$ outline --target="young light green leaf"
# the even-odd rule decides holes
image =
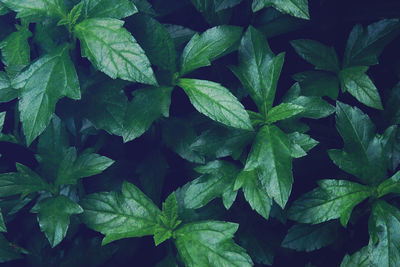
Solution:
[[[293,181],[292,168],[291,146],[289,139],[286,134],[277,127],[273,125],[271,126],[263,126],[259,131],[256,137],[245,165],[244,171],[256,171],[258,178],[270,197],[274,199],[277,204],[284,208],[289,197],[291,190]]]
[[[302,112],[307,109],[303,106],[291,103],[281,103],[280,105],[276,106],[269,110],[266,116],[266,123],[269,124],[282,120],[290,118],[297,115],[298,114],[302,113]]]
[[[159,223],[155,228],[154,239],[156,246],[168,239],[172,237],[172,232],[181,222],[181,220],[178,220],[178,205],[176,197],[174,192],[168,196],[166,200],[162,205],[162,211],[159,217]]]
[[[106,157],[93,153],[89,153],[85,152],[78,156],[75,147],[71,147],[64,152],[64,156],[60,163],[55,181],[55,185],[77,184],[78,179],[95,175],[100,173],[106,169],[115,162],[114,161]]]
[[[28,41],[28,38],[32,36],[32,34],[27,27],[21,27],[18,31],[12,33],[7,37],[0,43],[0,47],[2,55],[2,61],[6,68],[7,72],[11,74],[15,74],[21,70],[25,67],[30,64],[30,49]]]
[[[243,179],[242,190],[244,194],[246,200],[250,205],[253,210],[254,210],[267,220],[269,219],[270,212],[272,205],[272,199],[268,196],[267,192],[263,186],[258,178],[257,174],[257,170],[250,171],[242,171],[239,175],[238,179]]]
[[[69,57],[69,50],[67,44],[60,47],[55,51],[40,58],[27,69],[16,77],[13,82],[13,87],[20,89],[20,99],[19,103],[20,119],[22,124],[28,147],[35,138],[43,132],[48,125],[54,112],[57,101],[64,96],[74,99],[80,99],[81,96],[79,82],[75,68]]]
[[[265,115],[272,106],[274,99],[277,84],[284,60],[284,54],[282,53],[275,57],[268,45],[267,41],[262,33],[250,26],[243,36],[239,49],[239,66],[231,66],[230,68],[250,94],[253,100],[256,104],[260,112]]]
[[[84,212],[82,216],[83,222],[89,227],[104,234],[103,245],[119,239],[131,237],[139,237],[147,235],[153,235],[160,211],[147,196],[142,193],[136,186],[125,181],[122,186],[122,194],[115,192],[104,192],[87,195],[81,202]]]
[[[359,101],[364,104],[370,107],[383,110],[381,99],[378,90],[372,81],[365,72],[368,70],[368,67],[363,67],[357,66],[355,67],[351,67],[341,70],[339,74],[341,85],[343,91],[348,91],[352,95]]]
[[[124,128],[122,136],[123,136],[124,142],[130,141],[142,135],[151,125],[157,119],[162,116],[169,117],[169,111],[171,100],[171,93],[174,87],[149,87],[151,88],[146,88],[135,90],[133,94],[134,98],[128,105],[124,120]]]
[[[322,97],[312,96],[300,96],[290,101],[292,104],[304,107],[304,109],[299,116],[307,118],[318,119],[326,117],[334,113],[335,111],[335,107],[330,104],[326,101],[321,98]]]
[[[118,19],[106,18],[93,18],[91,19],[86,19],[78,24],[74,28],[74,32],[79,39],[81,43],[82,56],[88,58],[96,68],[108,75],[113,79],[118,78],[134,82],[138,82],[153,85],[158,85],[149,61],[142,48],[137,43],[133,37],[123,26],[124,22]]]
[[[201,113],[214,120],[226,125],[236,128],[247,130],[253,130],[249,117],[243,106],[229,90],[217,83],[205,80],[189,79],[179,79],[177,84],[185,91],[194,107]]]
[[[371,267],[372,265],[370,258],[370,246],[366,246],[361,249],[350,256],[351,255],[346,254],[341,263],[340,267],[351,267],[355,266],[360,267]]]
[[[181,69],[180,74],[182,76],[198,68],[211,65],[210,62],[237,49],[237,46],[243,30],[240,27],[225,25],[223,26],[219,26],[209,29],[200,35],[196,34],[194,35],[184,49],[181,58]]]
[[[336,222],[328,222],[315,225],[301,224],[295,224],[289,229],[287,234],[282,242],[281,246],[284,247],[294,249],[298,251],[304,251],[308,252],[316,250],[326,246],[332,243],[336,240],[338,233],[338,228]]]
[[[11,261],[22,258],[22,257],[18,251],[17,252],[13,245],[13,244],[8,241],[3,235],[4,234],[0,234],[0,263]]]
[[[307,155],[307,152],[317,145],[319,142],[315,140],[308,135],[297,132],[293,132],[293,133],[287,135],[291,143],[291,153],[292,157],[298,158]]]
[[[216,221],[206,221],[202,222],[198,222],[185,224],[175,231],[175,244],[182,259],[187,267],[231,266],[249,267],[253,265],[251,258],[247,255],[244,249],[234,243],[233,238],[234,233],[238,230],[238,225],[233,223]]]
[[[160,23],[156,20],[147,15],[138,14],[129,19],[132,24],[132,28],[131,32],[135,37],[140,46],[143,48],[151,63],[163,69],[168,70],[173,74],[176,70],[176,57],[175,46],[173,41],[169,33],[165,27]]]
[[[378,200],[380,201],[375,202],[372,208],[372,212],[368,223],[370,236],[370,246],[372,246],[369,257],[372,266],[395,267],[400,260],[400,234],[398,230],[400,226],[400,210],[384,201]]]
[[[261,10],[262,8],[272,6],[281,12],[284,13],[288,14],[292,16],[304,19],[310,19],[308,8],[308,1],[306,0],[253,0],[252,7],[253,12],[255,12]]]
[[[319,42],[313,40],[305,39],[300,39],[289,42],[300,57],[301,57],[305,60],[315,66],[316,69],[337,72],[339,71],[339,64],[336,52],[333,47],[329,47]]]
[[[18,97],[18,91],[11,87],[11,83],[9,78],[7,74],[5,72],[1,71],[0,72],[0,103],[7,102],[11,101],[12,100],[17,97]]]
[[[378,64],[378,58],[383,49],[399,32],[400,26],[399,19],[384,19],[371,24],[365,29],[359,24],[354,26],[349,36],[344,54],[343,67],[356,66],[368,66]]]
[[[368,187],[360,184],[344,180],[327,180],[319,180],[318,183],[319,187],[303,195],[297,200],[293,204],[288,211],[288,218],[301,223],[310,223],[315,224],[324,222],[330,220],[340,218],[341,225],[346,226],[354,207],[372,194],[372,190]]]
[[[74,214],[79,214],[83,212],[83,208],[71,200],[67,197],[60,195],[61,196],[46,198],[37,203],[31,210],[32,213],[38,213],[38,220],[41,231],[45,233],[46,236],[50,243],[51,247],[55,247],[57,245],[63,240],[67,233],[68,227],[70,223],[70,216]]]
[[[224,192],[230,188],[233,184],[238,173],[238,170],[236,166],[228,162],[224,161],[212,161],[203,166],[194,169],[204,174],[195,180],[191,181],[185,193],[184,197],[185,207],[189,209],[196,209],[200,208],[204,206],[214,199],[221,196]]]
[[[296,81],[299,82],[301,90],[302,95],[307,96],[320,96],[318,97],[327,96],[335,101],[338,97],[339,91],[339,80],[337,76],[332,73],[327,72],[323,71],[307,71],[303,72],[297,73],[291,77]]]
[[[37,174],[27,167],[18,163],[16,164],[17,172],[6,173],[0,174],[0,197],[6,197],[19,194],[24,197],[28,194],[44,190],[50,191],[49,185],[40,177]]]
[[[224,157],[231,156],[235,159],[238,159],[242,153],[244,148],[249,144],[254,137],[255,134],[252,132],[243,130],[224,127],[212,127],[201,133],[190,146],[193,150],[197,151],[202,154],[211,158],[220,158]]]
[[[2,3],[8,8],[16,12],[17,12],[17,18],[23,19],[27,19],[28,21],[37,22],[43,20],[47,17],[56,17],[61,18],[66,16],[66,8],[63,0],[1,0],[1,4]]]
[[[138,12],[137,8],[132,1],[128,0],[83,0],[84,5],[83,8],[83,13],[85,17],[94,18],[102,17],[109,18],[121,19],[132,15]]]

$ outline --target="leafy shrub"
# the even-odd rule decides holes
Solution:
[[[0,120],[1,161],[0,168],[0,261],[7,266],[121,266],[125,265],[156,266],[397,266],[400,261],[400,171],[400,132],[397,125],[400,121],[400,69],[398,52],[400,25],[392,10],[400,10],[400,5],[395,1],[355,19],[337,14],[329,17],[334,7],[351,9],[352,3],[331,3],[321,0],[252,0],[163,1],[127,0],[0,0],[1,25]],[[373,9],[381,5],[366,1],[362,4]]]

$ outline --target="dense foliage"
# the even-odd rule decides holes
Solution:
[[[190,267],[257,266],[366,266],[395,267],[400,263],[400,84],[400,38],[400,2],[392,1],[256,0],[0,0],[0,154],[0,262],[6,266],[186,266]]]

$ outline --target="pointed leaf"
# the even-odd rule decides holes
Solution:
[[[370,246],[366,246],[361,249],[350,256],[351,255],[346,254],[341,263],[340,267],[351,267],[355,266],[362,267],[371,267],[372,265],[370,258],[370,252],[369,254]]]
[[[167,117],[169,116],[169,107],[170,109],[172,87],[153,87],[149,88],[146,88],[135,90],[133,94],[134,98],[128,105],[124,121],[124,127],[123,134],[124,142],[130,141],[142,135],[151,125],[155,120],[162,116]]]
[[[288,212],[288,218],[301,223],[310,223],[315,224],[338,218],[340,218],[341,225],[346,226],[354,207],[372,194],[372,190],[368,187],[352,182],[344,180],[318,180],[319,187],[310,192],[306,193],[293,203]]]
[[[2,235],[4,234],[0,234],[0,263],[11,261],[22,258],[22,257],[18,251],[14,248],[13,243],[11,243]]]
[[[306,0],[253,0],[252,7],[253,12],[255,12],[262,9],[262,8],[272,6],[281,12],[284,13],[288,14],[292,16],[304,19],[310,19],[308,8],[308,1]]]
[[[303,72],[297,73],[291,77],[296,81],[299,82],[301,90],[301,94],[305,96],[320,96],[318,97],[327,96],[335,101],[338,97],[339,91],[339,80],[336,74],[323,71],[307,71]]]
[[[247,130],[253,130],[248,114],[245,110],[243,106],[229,90],[217,83],[205,80],[189,79],[179,79],[178,84],[185,91],[194,107],[201,113],[216,121],[232,127]]]
[[[7,102],[11,101],[12,100],[17,97],[18,97],[18,91],[11,87],[11,83],[9,78],[7,74],[4,72],[0,71],[0,103]]]
[[[341,70],[339,74],[340,79],[342,88],[345,91],[347,91],[362,103],[370,107],[378,109],[383,109],[380,96],[378,90],[365,72],[367,71],[368,67],[352,67]]]
[[[316,69],[337,72],[339,71],[339,64],[336,52],[333,47],[329,47],[319,42],[307,39],[299,39],[290,42],[292,46],[295,50],[299,56],[300,56],[305,60],[315,66]]]
[[[326,117],[334,113],[336,108],[324,100],[320,97],[314,96],[306,97],[308,96],[300,96],[290,101],[290,103],[300,106],[304,107],[304,109],[299,116],[307,118],[318,119]]]
[[[270,110],[268,111],[267,116],[266,123],[269,124],[282,120],[290,118],[297,115],[298,114],[303,112],[303,111],[307,109],[303,106],[295,104],[289,103],[282,103],[279,105],[274,107]]]
[[[1,208],[0,210],[0,232],[7,232],[7,230],[4,220],[3,215],[1,211]]]
[[[79,205],[68,198],[64,196],[60,195],[61,196],[47,198],[42,200],[35,205],[30,211],[34,213],[38,213],[38,220],[40,227],[41,231],[44,232],[52,247],[54,247],[62,241],[66,235],[70,221],[70,216],[74,214],[79,214],[83,212],[83,209]]]
[[[79,39],[81,43],[82,56],[88,58],[96,68],[103,72],[112,78],[120,78],[125,80],[153,85],[158,85],[149,61],[143,50],[137,43],[133,37],[123,26],[124,22],[118,19],[106,18],[93,18],[91,19],[86,19],[74,27],[74,32]]]
[[[259,131],[256,137],[245,165],[244,171],[250,171],[255,170],[262,185],[266,190],[269,196],[274,199],[277,204],[284,208],[291,192],[293,180],[292,169],[292,165],[291,148],[289,140],[286,134],[281,131],[277,126],[263,126]]]
[[[288,134],[288,137],[291,143],[291,155],[296,158],[305,156],[309,150],[316,146],[319,142],[313,139],[308,135],[297,132],[292,132],[294,133]]]
[[[121,19],[132,15],[138,12],[137,8],[132,1],[126,0],[83,0],[84,5],[83,8],[83,13],[85,17],[105,17],[110,18]]]
[[[63,0],[1,0],[1,2],[8,8],[16,12],[17,12],[17,18],[26,19],[29,21],[36,22],[46,19],[46,17],[57,17],[61,18],[66,16],[66,8]]]
[[[390,193],[395,193],[399,194],[400,192],[400,171],[398,171],[391,177],[383,182],[379,185],[377,190],[378,192],[378,198]]]
[[[75,68],[69,57],[68,48],[66,44],[52,53],[41,57],[26,70],[17,76],[13,82],[13,87],[20,89],[20,98],[19,105],[20,117],[28,147],[35,138],[43,132],[48,125],[54,112],[57,101],[64,96],[74,99],[80,99],[81,96],[79,82]]]
[[[198,68],[210,65],[212,61],[237,49],[237,46],[243,30],[240,27],[225,25],[223,26],[219,26],[209,29],[200,35],[196,34],[194,35],[184,49],[181,58],[181,69],[180,74],[182,76]]]
[[[130,183],[124,182],[122,188],[122,194],[115,192],[105,192],[88,195],[80,202],[84,210],[82,218],[84,223],[89,227],[106,235],[103,241],[103,245],[119,239],[131,237],[139,237],[154,234],[154,231],[160,211],[147,196],[142,193],[137,187]]]
[[[234,233],[238,230],[238,225],[233,223],[214,221],[205,221],[203,222],[188,223],[179,228],[175,232],[175,244],[183,261],[187,267],[229,266],[246,267],[253,266],[252,261],[243,248],[234,243],[233,238]]]

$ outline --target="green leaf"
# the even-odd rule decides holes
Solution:
[[[28,38],[32,36],[32,34],[28,28],[18,26],[19,30],[12,33],[0,43],[0,47],[2,55],[2,61],[5,66],[8,73],[12,74],[16,74],[30,63],[30,47],[28,42]]]
[[[335,72],[339,72],[339,64],[336,52],[333,47],[329,47],[319,42],[307,39],[299,39],[290,42],[290,43],[300,57],[301,57],[305,60],[315,66],[315,68],[319,70],[323,70]]]
[[[186,267],[231,266],[244,267],[253,266],[252,261],[243,248],[234,243],[233,238],[234,233],[238,230],[238,225],[233,223],[214,221],[206,221],[202,222],[189,223],[182,226],[175,231],[175,243],[179,253]]]
[[[289,229],[287,234],[282,242],[281,246],[286,248],[290,248],[299,251],[304,251],[308,252],[316,250],[326,246],[332,243],[336,240],[338,233],[338,228],[336,222],[329,222],[316,225],[300,224],[295,224]]]
[[[196,33],[191,39],[184,49],[181,58],[181,69],[180,74],[182,76],[198,68],[210,65],[212,61],[235,50],[236,49],[242,33],[242,29],[240,27],[225,25],[223,26],[219,26],[209,29],[200,35]]]
[[[308,135],[297,132],[294,132],[287,135],[291,143],[291,155],[296,158],[305,156],[309,150],[316,146],[319,142],[315,140]]]
[[[36,61],[26,70],[17,76],[13,82],[13,87],[20,89],[20,98],[19,105],[20,117],[28,147],[35,138],[43,132],[48,125],[54,112],[57,101],[64,96],[74,99],[80,99],[81,96],[79,82],[75,68],[69,57],[69,50],[67,44],[55,50],[53,53],[43,56]]]
[[[189,79],[179,79],[178,86],[184,89],[194,107],[201,113],[214,120],[226,125],[236,128],[247,130],[253,130],[249,117],[243,106],[229,90],[217,83],[205,80]]]
[[[83,8],[83,13],[85,17],[96,18],[100,17],[120,19],[130,16],[138,12],[137,8],[132,1],[126,0],[83,0],[84,5]]]
[[[319,187],[303,195],[297,200],[293,204],[288,211],[288,218],[301,223],[310,223],[315,224],[338,218],[340,218],[341,225],[346,226],[354,207],[372,194],[372,190],[368,187],[352,182],[344,180],[327,180],[319,180],[318,183]]]
[[[398,19],[384,19],[371,24],[365,29],[359,24],[354,26],[349,36],[347,43],[342,66],[347,67],[351,66],[374,65],[378,63],[378,58],[386,45],[393,39],[394,39],[399,32],[400,24]]]
[[[262,33],[250,26],[243,36],[239,49],[239,66],[231,66],[230,68],[232,71],[238,78],[249,93],[261,113],[265,115],[272,106],[275,96],[277,84],[284,60],[284,52],[275,57],[268,45],[267,41]]]
[[[178,205],[176,197],[174,192],[168,196],[166,200],[162,205],[162,211],[159,217],[159,222],[155,229],[154,238],[156,246],[168,239],[172,237],[172,232],[181,222],[181,220],[178,220]]]
[[[1,1],[0,3],[0,16],[4,15],[9,13],[10,11]]]
[[[373,204],[372,211],[368,224],[370,235],[370,245],[372,248],[369,257],[372,266],[376,266],[393,267],[397,265],[400,259],[400,234],[398,230],[400,226],[400,210],[384,201],[378,201]]]
[[[282,103],[279,105],[274,107],[270,110],[268,112],[266,116],[267,116],[266,123],[269,124],[282,120],[290,118],[297,115],[298,114],[303,112],[303,111],[307,109],[303,106],[291,103]]]
[[[254,12],[258,11],[265,7],[269,7],[272,6],[281,12],[284,13],[288,14],[292,16],[304,19],[310,19],[308,8],[308,1],[306,0],[253,0],[252,7],[253,12]]]
[[[86,19],[78,24],[74,28],[74,32],[81,42],[81,52],[83,57],[87,57],[95,67],[109,76],[114,79],[119,78],[125,80],[153,85],[158,85],[149,61],[142,48],[137,43],[133,37],[123,26],[124,22],[118,19],[106,18],[93,18],[91,19]]]
[[[71,147],[64,152],[64,156],[60,163],[56,179],[55,180],[55,185],[62,185],[71,184],[73,185],[77,183],[78,179],[95,175],[100,173],[106,169],[115,162],[114,161],[106,157],[93,153],[83,153],[77,157],[77,153],[75,147]]]
[[[49,185],[40,177],[37,174],[27,167],[18,163],[16,164],[17,172],[6,173],[0,174],[0,197],[6,197],[19,194],[23,197],[31,193],[40,191],[45,190],[49,191]]]
[[[7,74],[4,72],[0,71],[0,103],[7,102],[11,101],[12,100],[17,97],[18,97],[18,91],[11,87],[11,83],[9,78]]]
[[[171,100],[171,93],[174,87],[152,87],[135,90],[133,94],[134,98],[128,105],[124,120],[124,127],[123,134],[124,142],[130,141],[140,136],[145,132],[146,132],[153,122],[162,116],[169,117],[169,111]]]
[[[4,220],[3,215],[1,211],[1,208],[0,210],[0,232],[7,232],[7,230]]]
[[[292,162],[290,142],[286,134],[277,127],[273,125],[271,126],[263,126],[258,133],[253,144],[245,166],[244,171],[256,171],[258,178],[270,197],[273,198],[278,205],[284,208],[291,192],[293,180],[292,169]]]
[[[3,128],[5,118],[6,114],[6,112],[1,112],[0,115],[0,134],[1,136],[1,132]]]
[[[184,27],[180,25],[168,24],[163,24],[163,25],[169,33],[169,34],[173,41],[176,49],[180,49],[179,50],[183,49],[183,45],[191,39],[196,32],[188,28]]]
[[[88,227],[100,232],[105,235],[102,243],[103,245],[119,239],[131,237],[139,237],[149,235],[153,235],[157,220],[160,211],[147,196],[142,193],[136,186],[125,181],[122,186],[122,194],[115,192],[104,192],[87,195],[81,202],[84,212],[82,216],[83,221]]]
[[[261,183],[257,176],[257,170],[251,171],[242,171],[239,175],[238,179],[243,179],[242,189],[246,200],[250,205],[253,210],[254,210],[267,220],[268,220],[270,213],[272,205],[272,199],[268,196],[267,192]]]
[[[185,207],[191,209],[197,209],[202,207],[208,204],[212,200],[222,195],[233,184],[238,173],[238,170],[236,166],[228,162],[224,161],[211,161],[205,165],[194,169],[199,172],[205,174],[190,182],[184,196]]]
[[[341,70],[339,74],[341,85],[343,91],[348,91],[352,95],[359,101],[364,104],[370,107],[378,109],[383,109],[380,96],[378,90],[372,81],[365,72],[368,70],[368,67],[351,67]]]
[[[0,234],[0,263],[11,261],[22,258],[22,257],[18,251],[17,252],[14,246],[13,247],[14,244],[9,242],[3,235],[4,234]]]
[[[318,97],[327,96],[335,101],[338,97],[339,91],[339,80],[336,75],[328,72],[320,71],[307,71],[298,73],[292,76],[294,80],[298,81],[300,85],[302,95],[307,96],[320,96]]]
[[[137,41],[144,50],[149,59],[151,63],[163,69],[168,70],[173,74],[176,70],[176,57],[175,46],[173,41],[169,33],[165,27],[160,23],[156,20],[146,15],[139,14],[134,16],[129,20],[132,22],[132,33],[135,37]]]
[[[321,98],[322,97],[312,96],[309,97],[305,96],[300,96],[290,101],[292,104],[304,107],[304,109],[299,116],[302,117],[314,119],[318,119],[326,117],[334,113],[335,111],[335,107],[330,104],[326,101]]]
[[[215,10],[216,12],[236,6],[242,2],[244,0],[216,0],[214,6],[215,4]]]
[[[202,154],[211,158],[220,158],[224,157],[231,156],[235,159],[238,159],[242,153],[244,149],[250,142],[254,136],[253,132],[238,129],[223,127],[211,127],[203,132],[195,140],[190,147],[194,150]]]
[[[400,193],[400,171],[398,171],[391,177],[380,184],[379,185],[377,189],[378,194],[378,198],[390,193]]]
[[[346,254],[341,263],[340,267],[351,267],[355,266],[362,267],[368,267],[373,266],[370,264],[372,264],[370,260],[370,255],[369,251],[370,247],[366,246],[361,249],[352,255],[351,256],[347,254]]]
[[[32,22],[37,22],[45,19],[48,17],[56,17],[61,18],[66,16],[66,8],[63,0],[36,0],[32,1],[20,0],[1,0],[1,2],[8,8],[18,13],[17,14],[16,18],[25,19]]]
[[[38,213],[38,220],[40,227],[41,231],[44,232],[51,245],[51,247],[55,247],[57,245],[63,240],[67,233],[68,227],[70,223],[70,216],[74,214],[79,214],[83,212],[83,209],[76,203],[71,200],[67,197],[60,195],[61,196],[46,198],[37,203],[31,210],[32,213]]]

